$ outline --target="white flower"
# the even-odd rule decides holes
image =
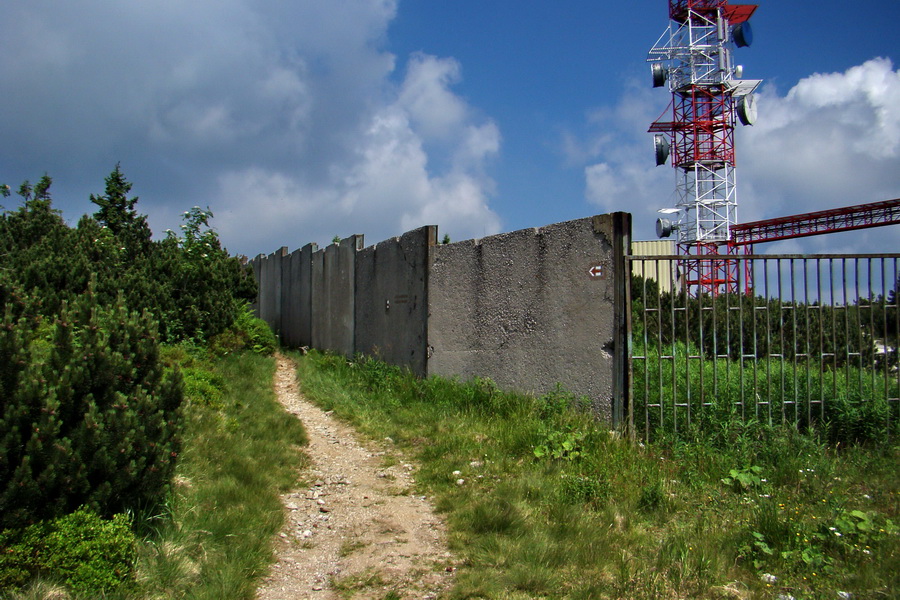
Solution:
[[[777,578],[775,575],[768,573],[764,573],[760,575],[760,579],[764,582],[766,583],[773,584],[777,582]]]

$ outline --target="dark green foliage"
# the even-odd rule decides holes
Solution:
[[[810,356],[827,356],[829,368],[877,364],[874,339],[897,340],[900,335],[900,316],[895,301],[896,291],[859,298],[845,306],[814,302],[788,301],[736,293],[690,297],[685,293],[660,293],[656,281],[635,276],[632,280],[632,307],[634,335],[662,345],[688,341],[700,347],[707,358],[727,356],[733,360],[750,356],[761,358],[775,354],[789,361],[808,361]]]
[[[265,321],[254,316],[251,307],[247,304],[244,309],[239,315],[233,326],[224,332],[210,339],[209,347],[215,355],[223,355],[236,351],[246,349],[264,356],[271,356],[278,347],[277,339],[271,329]]]
[[[26,181],[18,191],[24,202],[18,209],[0,214],[0,269],[6,270],[18,287],[40,301],[38,312],[48,318],[58,314],[63,302],[85,294],[92,275],[96,278],[95,293],[100,304],[113,304],[121,292],[128,308],[140,312],[147,310],[157,321],[161,339],[170,343],[188,339],[204,342],[230,328],[239,317],[245,304],[255,298],[256,288],[251,269],[238,258],[229,256],[209,224],[212,212],[195,207],[185,213],[181,237],[170,233],[164,240],[153,242],[144,216],[136,212],[137,197],[128,197],[131,187],[118,165],[106,180],[105,194],[90,197],[99,208],[93,217],[84,216],[75,228],[68,227],[57,210],[53,209],[49,190],[52,180],[46,175],[34,187]]]
[[[133,184],[126,180],[118,163],[114,170],[106,179],[105,195],[101,196],[90,195],[90,201],[99,206],[99,210],[94,214],[94,219],[122,244],[118,246],[129,260],[146,253],[149,247],[151,238],[151,232],[146,222],[146,216],[138,214],[135,207],[138,197],[127,198]]]
[[[133,573],[136,556],[136,539],[131,530],[128,518],[123,514],[118,514],[108,521],[85,509],[80,509],[75,512],[57,519],[39,522],[24,529],[0,531],[0,590],[11,591],[24,586],[36,575],[63,583],[75,593],[93,596],[103,593],[130,587],[133,582]]]
[[[0,364],[7,365],[2,376],[2,413],[0,417],[0,527],[16,527],[66,514],[85,504],[104,515],[159,503],[165,493],[178,455],[178,416],[182,395],[178,372],[167,372],[160,361],[155,323],[146,315],[129,314],[121,300],[110,308],[99,308],[95,296],[89,291],[69,306],[64,302],[60,314],[44,333],[36,332],[26,317],[16,318],[8,307],[0,329]]]

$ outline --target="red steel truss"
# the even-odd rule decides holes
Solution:
[[[673,164],[683,168],[698,162],[709,165],[735,165],[734,140],[733,95],[721,86],[693,85],[687,89],[673,94],[673,122],[653,122],[648,132],[661,133],[671,133],[673,137]]]
[[[692,296],[698,297],[705,294],[716,296],[726,293],[752,294],[752,275],[750,262],[737,260],[731,257],[744,253],[744,248],[728,245],[721,245],[713,243],[694,243],[692,244],[678,244],[678,254],[685,257],[677,262],[683,281],[684,289],[688,290]]]
[[[669,16],[673,21],[684,22],[688,17],[690,11],[706,16],[715,15],[719,8],[723,9],[724,15],[731,24],[737,24],[748,20],[758,5],[729,5],[727,0],[669,0]]]
[[[727,0],[669,0],[669,16],[673,21],[684,22],[688,17],[689,11],[693,11],[698,14],[716,14],[719,8],[727,5]]]
[[[771,219],[732,225],[729,246],[748,246],[752,244],[881,226],[900,224],[900,198],[885,201],[795,215]]]

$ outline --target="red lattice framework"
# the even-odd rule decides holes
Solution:
[[[734,131],[735,126],[733,104],[733,97],[723,86],[691,85],[687,89],[673,93],[673,121],[655,121],[648,130],[653,133],[671,133],[673,140],[673,164],[679,168],[689,167],[698,162],[708,166],[716,167],[726,165],[735,166]]]
[[[742,82],[734,78],[728,29],[746,21],[756,9],[757,5],[729,5],[727,0],[669,0],[669,16],[674,25],[651,52],[651,59],[665,64],[672,94],[671,120],[656,120],[649,129],[650,133],[667,134],[671,140],[672,166],[679,171],[678,202],[681,217],[678,228],[678,252],[686,258],[678,263],[683,283],[692,295],[749,292],[752,286],[748,262],[730,258],[744,253],[745,249],[729,243],[731,226],[736,222],[735,161],[734,134],[736,123],[737,95]]]
[[[752,244],[804,237],[837,232],[900,224],[900,198],[884,201],[826,210],[739,224],[732,227],[730,245],[750,248]]]

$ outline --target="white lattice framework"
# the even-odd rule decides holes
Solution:
[[[737,224],[737,198],[734,139],[739,110],[744,111],[739,119],[746,123],[750,109],[749,96],[761,82],[741,79],[741,69],[733,64],[732,53],[735,47],[735,28],[745,22],[755,9],[755,5],[729,5],[723,0],[670,0],[670,23],[648,54],[655,87],[666,83],[672,95],[668,118],[662,117],[651,125],[650,131],[657,134],[657,162],[665,162],[671,150],[672,164],[677,173],[676,188],[677,219],[671,226],[676,233],[680,252],[684,254],[716,255],[720,245],[727,245],[733,225]],[[699,272],[686,278],[686,283],[715,292],[734,288],[738,276],[719,272],[706,274]]]

